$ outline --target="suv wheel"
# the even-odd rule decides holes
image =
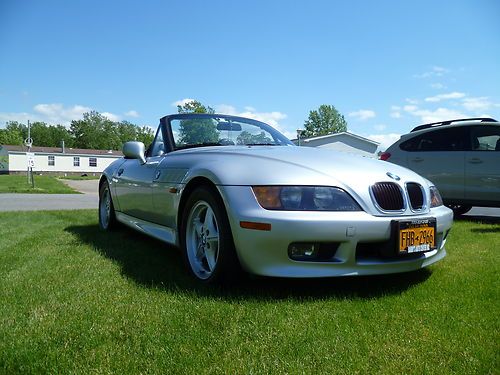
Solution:
[[[447,207],[453,210],[455,218],[456,217],[458,217],[470,211],[472,207],[473,206],[461,205],[456,205],[450,204],[452,205],[447,205]]]

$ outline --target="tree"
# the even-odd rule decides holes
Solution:
[[[143,126],[141,127],[137,127],[136,140],[141,142],[145,144],[146,146],[150,145],[153,141],[154,137],[154,133],[153,129],[147,126]]]
[[[23,145],[24,140],[27,136],[27,127],[15,121],[10,121],[12,122],[7,122],[6,129],[0,129],[0,145]]]
[[[152,142],[154,135],[153,129],[147,126],[140,127],[126,121],[118,122],[114,122],[97,112],[93,111],[83,114],[83,119],[77,120],[73,120],[69,129],[61,125],[49,125],[43,122],[34,122],[31,126],[31,135],[35,146],[54,147],[60,147],[63,139],[66,147],[112,150],[120,150],[125,142],[132,140],[140,141],[148,145]],[[27,138],[27,126],[16,121],[8,122],[5,129],[0,129],[0,144],[22,145],[25,138]]]
[[[219,139],[219,134],[216,125],[212,119],[193,119],[189,120],[181,120],[179,127],[179,139],[181,144],[194,144],[213,143],[217,143]],[[208,113],[212,114],[216,112],[209,106],[205,106],[198,101],[194,100],[178,106],[178,113],[197,113],[199,114]]]
[[[214,109],[209,106],[205,106],[200,102],[196,100],[191,100],[193,101],[186,102],[185,104],[177,106],[178,112],[179,113],[208,113],[212,114],[215,113]]]
[[[51,140],[51,146],[56,147],[61,146],[61,141],[64,141],[66,147],[74,147],[74,137],[68,129],[62,125],[49,125],[49,136]],[[35,137],[33,141],[36,141]],[[48,146],[47,144],[43,146]]]
[[[256,144],[268,144],[273,143],[272,139],[266,136],[264,132],[263,131],[259,134],[251,134],[251,133],[247,131],[243,131],[238,135],[237,140],[237,144],[239,145]]]
[[[121,142],[116,127],[113,126],[113,122],[96,111],[93,111],[83,114],[83,120],[73,120],[71,123],[70,129],[75,139],[75,147],[79,148],[100,149],[110,149],[117,150],[121,148]]]
[[[310,111],[308,120],[306,120],[304,126],[306,130],[302,133],[303,137],[312,137],[347,131],[347,123],[343,115],[338,112],[334,106],[330,105],[321,105],[318,110]]]

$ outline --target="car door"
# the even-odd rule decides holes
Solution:
[[[472,149],[466,152],[465,159],[465,195],[466,199],[479,202],[500,202],[500,126],[494,125],[478,125],[470,127],[470,133]]]
[[[115,190],[121,212],[134,217],[147,221],[151,221],[153,214],[153,207],[152,188],[153,182],[158,171],[158,166],[164,156],[165,148],[163,140],[163,136],[162,127],[160,126],[153,142],[146,153],[146,162],[143,164],[139,159],[130,159],[125,161],[120,167],[114,176],[115,180]]]
[[[465,152],[468,142],[468,138],[464,127],[450,127],[445,129],[437,129],[424,133],[413,140],[414,147],[408,153],[407,163],[409,168],[433,182],[437,187],[445,200],[464,199],[465,191],[464,183],[465,179],[465,170],[464,166]]]

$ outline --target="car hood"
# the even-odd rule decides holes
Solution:
[[[386,162],[347,153],[308,147],[256,146],[245,147],[239,146],[226,146],[222,147],[211,147],[183,150],[172,153],[171,162],[176,158],[179,163],[166,163],[168,165],[188,163],[188,176],[203,175],[207,173],[207,177],[211,177],[214,182],[225,185],[314,185],[347,187],[366,190],[368,185],[381,181],[396,181],[387,174],[396,175],[400,184],[411,181],[427,185],[426,180],[408,169]]]

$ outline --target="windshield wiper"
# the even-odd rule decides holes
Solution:
[[[220,144],[219,143],[211,142],[206,142],[202,143],[194,144],[178,146],[177,145],[176,150],[177,150],[193,148],[209,146],[220,146]]]

